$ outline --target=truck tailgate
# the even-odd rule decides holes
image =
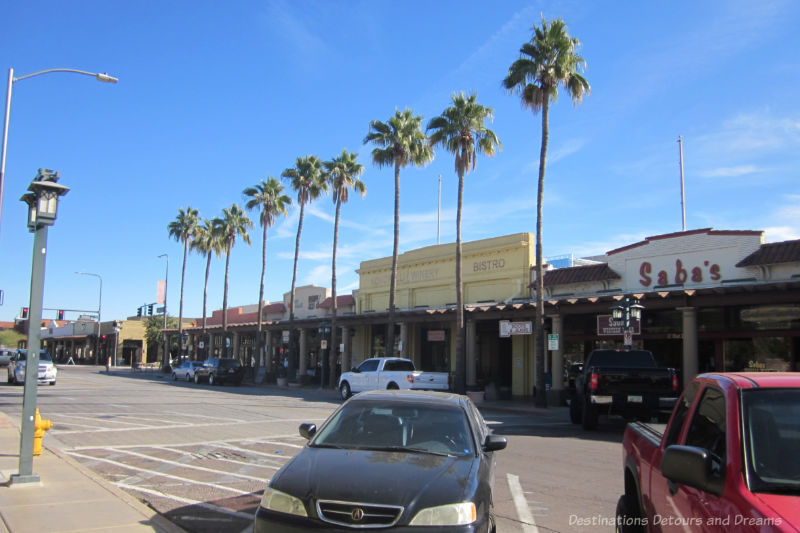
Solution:
[[[414,375],[414,379],[411,388],[416,389],[443,390],[449,390],[449,375],[445,373],[433,372],[422,372]]]
[[[598,368],[597,370],[599,378],[598,389],[607,394],[621,393],[620,394],[645,392],[651,395],[655,394],[662,395],[676,395],[672,387],[672,373],[668,370],[661,368]]]

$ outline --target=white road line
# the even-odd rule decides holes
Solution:
[[[238,474],[226,471],[198,466],[183,463],[152,456],[128,450],[114,450],[114,448],[109,448],[119,453],[131,455],[145,459],[175,466],[185,468],[229,476],[260,482],[264,481],[263,477],[250,476],[242,474]]]
[[[60,431],[59,435],[82,433],[126,432],[127,431],[140,431],[146,429],[174,429],[190,427],[194,428],[205,427],[213,427],[234,426],[244,424],[257,424],[313,421],[314,419],[307,419],[287,419],[277,420],[273,419],[267,420],[255,420],[239,422],[231,422],[215,424],[214,423],[198,424],[177,424],[139,428],[116,428],[100,429],[89,431]],[[242,439],[243,441],[252,439]]]
[[[152,446],[151,449],[158,449],[181,454],[198,458],[204,458],[241,465],[272,469],[273,470],[278,470],[280,466],[258,464],[245,461],[241,461],[213,456],[213,454],[207,455],[197,452],[190,452],[178,449],[177,447],[157,446]]]
[[[292,457],[286,455],[278,454],[274,454],[266,452],[262,452],[245,448],[238,447],[233,445],[229,443],[219,443],[220,446],[229,449],[269,457],[285,459],[289,459]]]
[[[253,515],[236,511],[208,503],[167,494],[157,490],[140,487],[134,485],[130,485],[119,482],[114,482],[115,485],[121,488],[161,497],[182,503],[186,505],[198,506],[209,510],[234,516],[246,519],[253,519]]]
[[[271,440],[249,440],[243,442],[250,442],[258,444],[271,444],[277,446],[284,446],[301,449],[305,446],[303,445],[299,445],[283,442],[279,442]]]
[[[153,443],[143,443],[127,445],[115,445],[114,449],[131,449],[152,447],[165,446],[200,446],[209,445],[228,446],[228,442],[219,441],[219,440],[212,440],[196,441],[176,443],[165,443],[161,442]],[[107,447],[100,445],[93,445],[91,446],[77,446],[65,449],[68,451],[78,451],[93,450],[97,449],[106,451]],[[263,439],[271,439],[294,438],[294,433],[287,435],[273,435],[263,437]],[[259,436],[250,438],[234,439],[229,442],[248,442],[259,441]],[[253,452],[257,454],[262,452]]]
[[[522,527],[524,533],[538,533],[538,529],[533,518],[522,490],[518,476],[507,473],[507,479],[512,498],[518,514]]]
[[[214,483],[199,481],[166,473],[140,467],[136,467],[120,462],[108,459],[100,458],[82,454],[70,453],[70,455],[83,458],[89,460],[102,462],[118,466],[137,472],[148,473],[152,475],[173,479],[190,484],[202,485],[211,487],[217,489],[236,493],[240,495],[252,494],[249,492],[235,489]]]
[[[236,419],[221,417],[217,417],[192,413],[183,412],[175,411],[165,411],[165,414],[173,415],[178,417],[195,418],[202,418],[212,420],[219,420],[239,422],[247,422],[247,420]]]
[[[121,424],[132,425],[137,427],[144,428],[149,426],[145,424],[140,424],[133,422],[128,422],[121,420],[113,420],[96,416],[93,417],[80,415],[70,414],[59,414],[55,417],[57,422],[63,418],[73,418],[89,420],[97,422],[103,422]],[[98,426],[87,426],[83,424],[70,424],[73,425],[78,425],[85,427],[98,428]]]

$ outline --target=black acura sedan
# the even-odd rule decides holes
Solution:
[[[494,532],[492,489],[494,465],[493,452],[506,447],[506,438],[491,434],[475,405],[465,396],[433,392],[395,390],[363,392],[351,398],[332,414],[318,430],[311,422],[300,425],[300,434],[309,440],[306,446],[273,477],[264,493],[255,517],[254,533],[278,532],[335,531],[380,528],[403,532]]]

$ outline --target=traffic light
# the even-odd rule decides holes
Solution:
[[[29,308],[27,307],[23,307],[21,313],[21,317],[22,319],[26,319],[28,318]]]
[[[149,304],[148,307],[148,315],[152,316],[153,314],[153,312],[154,304]]]
[[[64,310],[58,310],[57,313],[57,320],[62,321],[64,320]]]
[[[139,307],[137,310],[137,317],[142,317],[142,307]]]

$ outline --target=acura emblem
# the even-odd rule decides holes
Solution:
[[[354,508],[351,513],[351,517],[354,522],[360,522],[364,517],[364,513],[363,509],[359,508]]]

